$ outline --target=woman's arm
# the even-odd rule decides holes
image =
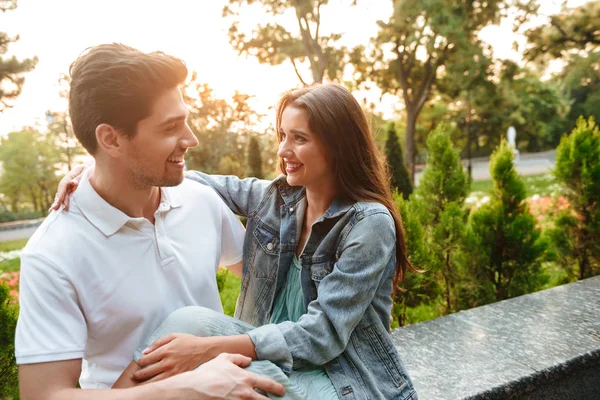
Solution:
[[[258,358],[274,361],[287,368],[292,368],[293,360],[302,360],[318,365],[327,363],[345,351],[351,334],[362,318],[373,299],[387,267],[395,255],[395,231],[393,219],[387,212],[379,210],[364,217],[353,226],[348,226],[341,244],[341,251],[331,273],[320,282],[317,299],[309,304],[307,312],[296,322],[287,322],[265,325],[248,332],[254,344]]]
[[[209,186],[217,192],[221,198],[234,214],[247,217],[250,212],[258,208],[265,197],[270,191],[275,190],[274,181],[262,180],[255,178],[251,178],[241,179],[235,176],[211,175],[203,173],[199,171],[189,171],[185,173],[187,178],[203,184]]]

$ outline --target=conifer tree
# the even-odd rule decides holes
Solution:
[[[464,234],[467,214],[464,205],[468,187],[466,175],[459,157],[459,152],[453,147],[447,128],[443,125],[439,125],[429,136],[427,143],[428,152],[426,160],[426,166],[418,185],[410,199],[412,212],[419,216],[424,231],[423,235],[428,254],[427,265],[423,268],[433,273],[442,285],[445,313],[449,313],[457,310],[456,287],[459,272],[457,255],[460,249]]]
[[[555,223],[555,229],[550,233],[560,260],[563,265],[571,274],[579,279],[583,279],[600,273],[600,130],[591,116],[588,121],[580,117],[575,128],[570,135],[563,137],[557,149],[556,156],[556,166],[554,173],[556,180],[563,186],[565,195],[569,204],[569,208],[560,212]]]
[[[542,269],[542,263],[547,244],[541,233],[534,216],[530,213],[524,183],[518,175],[513,162],[513,151],[504,139],[490,158],[490,170],[494,187],[489,201],[473,211],[469,219],[469,228],[465,248],[470,271],[478,289],[471,294],[475,303],[469,306],[479,305],[516,296],[534,291],[540,288],[548,280]]]
[[[398,138],[393,121],[387,125],[387,139],[385,145],[385,152],[391,177],[392,190],[398,190],[402,195],[404,199],[408,199],[413,190],[412,184],[405,164],[402,150]]]
[[[255,177],[260,179],[264,179],[262,168],[262,162],[261,151],[260,146],[258,140],[255,136],[252,136],[249,141],[248,149],[247,154],[247,175],[250,177]]]

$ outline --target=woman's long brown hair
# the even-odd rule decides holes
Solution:
[[[316,85],[295,90],[285,93],[279,103],[277,110],[276,124],[278,141],[282,140],[280,128],[283,111],[289,106],[301,108],[307,113],[309,125],[312,133],[318,136],[325,146],[332,158],[333,171],[341,196],[353,202],[377,202],[384,205],[389,211],[394,219],[396,234],[396,266],[394,282],[394,289],[402,281],[408,268],[415,270],[407,256],[404,231],[400,214],[394,204],[390,184],[388,171],[382,155],[376,146],[368,121],[360,105],[348,90],[342,86],[334,84],[316,84]],[[279,169],[285,174],[285,167],[280,159]]]

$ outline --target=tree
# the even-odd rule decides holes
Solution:
[[[456,303],[455,288],[458,276],[457,254],[460,249],[464,234],[467,214],[464,205],[468,187],[467,180],[458,152],[453,146],[447,128],[443,125],[439,125],[429,136],[427,143],[428,154],[426,161],[426,165],[417,187],[410,197],[410,211],[419,216],[428,253],[426,269],[431,271],[442,284],[445,309],[446,314],[456,310]]]
[[[570,107],[566,119],[565,131],[570,131],[575,128],[578,117],[583,115],[587,117],[592,116],[597,120],[600,120],[600,50],[586,55],[573,54],[569,56],[568,61],[563,70],[552,79],[561,89],[563,97],[570,103]]]
[[[14,347],[15,333],[18,314],[18,307],[10,303],[9,288],[0,282],[0,398],[19,399],[18,378],[18,371],[15,358]]]
[[[551,83],[542,81],[539,75],[530,69],[519,67],[516,63],[507,60],[502,63],[499,88],[502,99],[502,105],[500,110],[504,123],[498,127],[505,133],[509,125],[515,126],[517,133],[518,146],[530,152],[540,151],[555,147],[558,143],[564,124],[563,116],[567,107],[566,102],[562,99],[557,87]]]
[[[418,205],[414,199],[405,200],[400,193],[394,193],[394,199],[395,203],[401,214],[407,245],[408,258],[415,267],[424,269],[422,273],[415,273],[407,274],[402,284],[402,291],[395,292],[392,314],[394,320],[401,326],[421,321],[410,317],[410,311],[424,305],[428,306],[434,304],[441,294],[442,289],[435,272],[428,267],[429,247],[425,237],[425,231],[419,215]]]
[[[552,236],[561,263],[571,275],[583,279],[600,273],[600,243],[598,239],[600,235],[600,131],[593,118],[586,121],[582,116],[577,122],[577,126],[569,135],[562,138],[556,154],[556,167],[554,171],[555,179],[564,187],[564,194],[570,204],[570,208],[559,213]]]
[[[600,0],[595,0],[575,8],[567,8],[564,4],[561,13],[548,17],[548,23],[540,25],[525,32],[528,44],[524,52],[524,59],[543,61],[553,58],[563,58],[570,53],[591,52],[600,45],[600,10]]]
[[[27,59],[20,61],[15,57],[5,58],[1,56],[7,53],[9,44],[17,41],[19,37],[11,37],[4,32],[0,32],[0,112],[11,106],[11,101],[15,99],[20,95],[24,80],[23,74],[32,70],[35,66],[37,62],[37,58]],[[10,10],[14,10],[17,6],[17,0],[0,0],[0,11],[5,12]]]
[[[321,15],[322,8],[328,4],[329,0],[296,0],[291,2],[283,0],[230,0],[223,10],[223,17],[235,17],[229,30],[230,43],[241,54],[250,55],[257,58],[260,63],[275,65],[282,64],[286,59],[290,61],[298,78],[303,85],[312,83],[303,76],[299,69],[299,64],[307,61],[310,67],[312,82],[320,82],[326,77],[331,81],[340,78],[347,49],[338,44],[341,34],[332,33],[328,35],[323,35]],[[253,5],[259,5],[274,19],[281,17],[288,11],[294,12],[298,30],[290,30],[278,22],[271,22],[258,25],[250,36],[240,30],[240,23],[239,18],[244,9],[248,9]],[[357,0],[347,2],[353,5]]]
[[[524,183],[518,175],[513,162],[513,152],[506,140],[502,140],[500,145],[493,154],[490,160],[490,171],[494,185],[490,200],[475,210],[470,215],[465,249],[467,269],[475,280],[478,292],[464,293],[465,297],[472,298],[471,306],[505,299],[534,291],[542,286],[548,280],[542,269],[542,263],[547,245],[536,225],[536,218],[530,213]]]
[[[353,50],[351,59],[356,67],[359,83],[371,79],[386,93],[401,94],[405,104],[406,122],[405,151],[411,177],[414,183],[416,149],[415,142],[415,132],[418,116],[426,103],[444,67],[460,58],[471,58],[480,53],[481,43],[476,34],[486,25],[498,22],[509,5],[514,2],[507,0],[494,0],[483,2],[444,0],[431,0],[419,2],[417,6],[413,0],[393,0],[394,10],[392,17],[386,22],[379,21],[380,31],[368,50],[362,45]]]
[[[215,97],[212,89],[206,84],[198,82],[194,73],[191,80],[184,89],[184,99],[190,111],[188,123],[199,141],[199,145],[189,151],[188,167],[210,173],[231,174],[239,176],[245,176],[246,170],[246,162],[243,150],[246,146],[247,138],[260,123],[263,116],[252,109],[249,103],[251,96],[236,92],[229,101]]]
[[[12,132],[0,140],[0,159],[4,170],[0,178],[0,190],[10,201],[12,212],[18,212],[20,207],[28,204],[29,208],[41,213],[48,209],[52,203],[54,193],[59,181],[57,174],[61,162],[62,150],[57,149],[55,141],[50,135],[46,135],[32,128],[25,128],[19,132]]]
[[[262,170],[262,159],[260,146],[258,140],[255,136],[252,136],[249,141],[247,153],[247,175],[251,177],[255,177],[260,179],[264,178]]]
[[[402,195],[407,200],[413,189],[404,161],[402,151],[395,128],[393,121],[387,125],[387,138],[385,146],[385,151],[387,162],[390,172],[392,190],[398,190]]]

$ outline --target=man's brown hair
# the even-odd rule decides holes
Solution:
[[[145,53],[123,44],[104,44],[90,48],[70,65],[71,86],[69,96],[69,111],[75,135],[88,152],[93,155],[97,149],[97,143],[95,133],[97,126],[104,123],[110,125],[132,139],[135,135],[138,122],[150,116],[154,102],[167,91],[177,87],[185,81],[188,71],[183,61],[162,52]]]

